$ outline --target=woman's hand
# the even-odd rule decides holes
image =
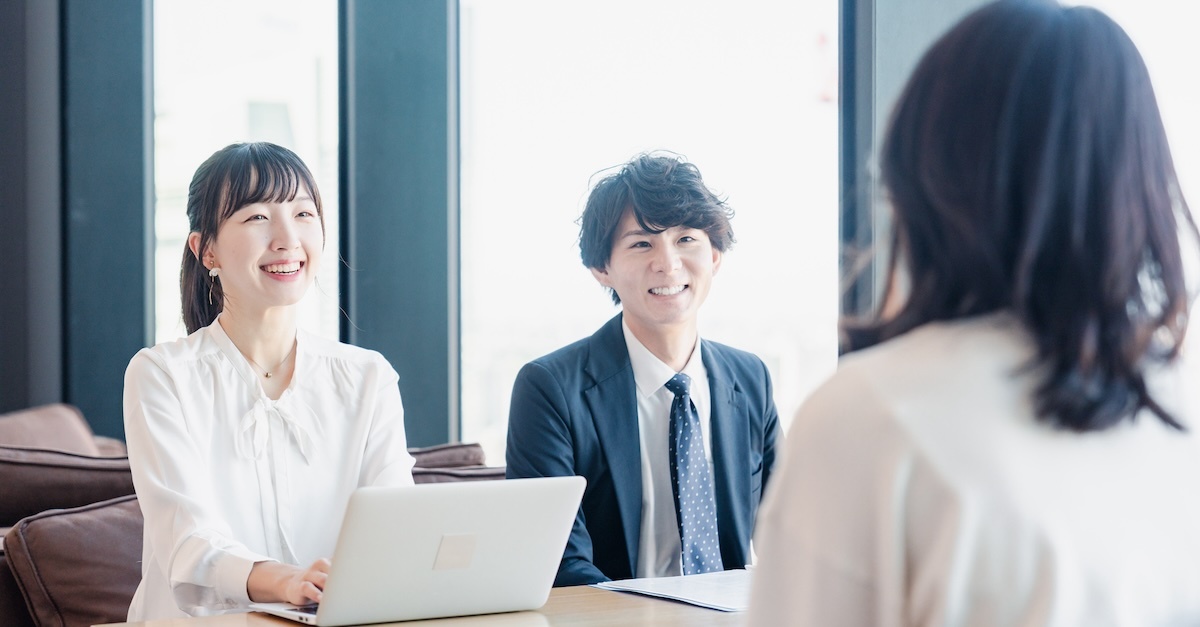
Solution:
[[[287,602],[296,605],[304,605],[320,601],[330,566],[329,560],[321,558],[306,568],[271,562],[259,562],[254,564],[247,580],[247,593],[253,602]]]

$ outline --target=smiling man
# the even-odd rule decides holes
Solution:
[[[591,336],[523,366],[514,384],[509,419],[506,471],[509,478],[574,475],[586,477],[588,484],[555,581],[557,586],[630,578],[696,574],[745,566],[750,560],[750,539],[759,502],[774,463],[779,427],[768,372],[758,357],[699,337],[696,318],[733,238],[730,209],[705,186],[697,167],[672,156],[641,155],[598,183],[591,192],[581,222],[580,245],[583,262],[623,310]]]

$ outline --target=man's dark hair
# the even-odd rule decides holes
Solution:
[[[881,176],[895,213],[891,267],[907,273],[911,287],[906,301],[895,314],[847,333],[855,348],[878,343],[930,322],[1008,310],[1025,325],[1037,350],[1033,366],[1043,376],[1032,398],[1038,418],[1069,431],[1097,431],[1112,427],[1146,409],[1171,426],[1183,428],[1149,393],[1143,371],[1177,357],[1187,324],[1189,305],[1180,242],[1196,243],[1196,228],[1181,194],[1147,68],[1128,35],[1105,14],[1088,7],[1065,8],[1047,0],[1001,0],[975,11],[940,39],[922,58],[893,112],[880,157]]]
[[[592,189],[580,220],[580,238],[581,259],[586,267],[602,270],[606,268],[610,259],[616,230],[626,210],[632,211],[639,225],[649,233],[658,233],[677,226],[704,230],[716,250],[726,252],[735,241],[730,221],[733,215],[732,209],[705,185],[696,166],[675,155],[646,153],[635,157],[617,172],[603,178]],[[614,303],[620,304],[620,299],[614,290],[610,290]]]

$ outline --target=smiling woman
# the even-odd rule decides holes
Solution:
[[[305,165],[292,152],[270,144],[233,145],[219,152],[201,165],[191,185],[187,210],[190,228],[181,274],[184,320],[189,334],[211,323],[219,312],[229,310],[238,316],[296,304],[310,285],[318,269],[324,241],[323,213],[315,181]],[[301,277],[305,280],[283,295],[263,281],[293,282]],[[202,296],[207,286],[207,302]]]
[[[204,263],[211,271],[219,271],[223,309],[228,312],[255,311],[296,304],[307,290],[320,265],[323,231],[320,224],[320,211],[306,190],[294,190],[290,199],[285,196],[278,199],[247,204],[232,214],[203,253]],[[192,232],[188,240],[189,251],[199,257],[202,237],[199,232]]]
[[[222,314],[224,327],[248,361],[270,379],[261,383],[270,399],[279,398],[291,376],[290,356],[295,353],[295,308],[312,284],[320,265],[324,236],[320,197],[310,172],[294,153],[269,143],[232,145],[215,154],[200,167],[189,192],[188,215],[191,228],[181,270],[181,288],[185,323],[190,334],[211,323]],[[283,331],[274,342],[259,342],[276,330]],[[204,298],[204,274],[208,274],[207,302]],[[268,370],[262,363],[277,364]]]
[[[270,143],[233,144],[215,153],[198,168],[190,186],[187,205],[189,227],[180,276],[187,337],[141,350],[130,362],[125,375],[124,415],[131,470],[145,521],[144,574],[129,611],[132,621],[242,610],[251,602],[284,601],[301,604],[320,600],[339,519],[353,489],[364,485],[411,485],[413,460],[407,450],[397,373],[379,353],[320,338],[297,328],[297,309],[320,267],[324,238],[321,197],[309,169],[292,151]],[[325,505],[319,513],[302,506],[311,499]]]

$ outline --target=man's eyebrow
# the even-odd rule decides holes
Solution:
[[[620,235],[617,239],[623,239],[629,237],[633,237],[648,236],[653,234],[645,229],[639,229],[630,230]]]

